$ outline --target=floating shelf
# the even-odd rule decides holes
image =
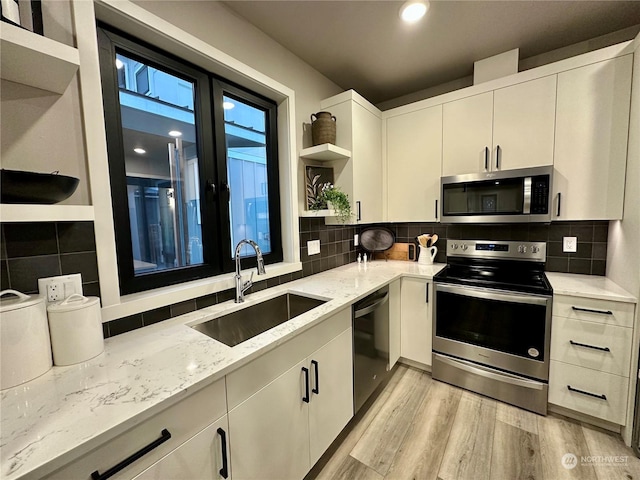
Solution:
[[[310,210],[301,210],[299,214],[300,217],[319,217],[317,218],[326,217],[332,217],[337,216],[335,211],[333,210],[316,210],[318,211]]]
[[[2,223],[19,222],[41,222],[64,221],[93,221],[95,217],[93,206],[73,205],[44,205],[22,204],[0,204],[0,220]]]
[[[77,49],[10,24],[3,22],[0,31],[0,50],[2,51],[0,73],[2,79],[22,84],[60,94],[64,93],[79,68],[79,53]]]
[[[300,157],[321,161],[342,160],[347,159],[351,157],[351,151],[342,148],[332,144],[326,143],[301,150]]]

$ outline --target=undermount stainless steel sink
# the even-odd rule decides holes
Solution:
[[[196,330],[201,332],[212,338],[232,347],[325,303],[326,301],[290,293],[287,293],[214,319],[192,326]]]

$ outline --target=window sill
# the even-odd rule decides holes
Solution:
[[[234,272],[217,276],[156,289],[144,292],[121,296],[120,303],[102,308],[102,321],[105,322],[185,301],[230,289],[235,287],[234,278]],[[266,275],[258,277],[254,275],[254,281],[261,281],[302,270],[302,264],[298,262],[287,263],[282,262],[271,265],[266,265]],[[248,270],[242,270],[243,278],[248,279],[251,271],[255,271],[255,267]]]

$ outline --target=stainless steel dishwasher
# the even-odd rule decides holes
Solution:
[[[354,391],[354,411],[357,412],[387,375],[389,358],[389,291],[387,285],[353,305],[353,343],[354,359],[353,363]]]

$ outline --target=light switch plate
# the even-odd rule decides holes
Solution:
[[[313,240],[307,242],[308,255],[312,255],[319,254],[320,252],[320,240]]]
[[[568,253],[575,253],[577,250],[577,237],[563,237],[563,252]]]
[[[354,246],[358,246],[359,244],[359,236],[358,234],[354,234]]]

